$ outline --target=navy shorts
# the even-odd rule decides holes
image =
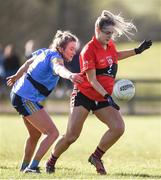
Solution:
[[[36,112],[43,108],[43,107],[40,103],[31,101],[24,98],[12,92],[11,92],[10,96],[11,98],[11,102],[13,106],[17,111],[20,115],[26,116],[31,115],[35,112]]]
[[[79,91],[78,89],[73,89],[73,90],[70,101],[70,107],[72,108],[78,106],[82,106],[88,110],[88,111],[92,110],[93,111],[106,107],[110,106],[108,102],[109,101],[95,101],[90,99]]]

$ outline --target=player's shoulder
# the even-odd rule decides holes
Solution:
[[[81,53],[81,54],[85,54],[87,52],[93,51],[94,47],[93,43],[94,42],[90,41],[82,48]]]
[[[50,59],[49,57],[50,61],[51,62],[55,64],[63,64],[63,60],[64,62],[62,55],[57,51],[50,50]]]
[[[54,51],[50,50],[51,59],[63,59],[62,55],[57,51]]]
[[[42,49],[39,49],[35,51],[31,54],[36,55],[42,54],[41,53],[46,51],[48,49],[44,48],[40,48]]]

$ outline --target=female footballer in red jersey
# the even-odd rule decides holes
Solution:
[[[96,171],[100,174],[106,174],[106,171],[101,160],[101,159],[104,154],[121,136],[124,132],[125,125],[123,120],[119,111],[119,107],[113,100],[111,96],[117,71],[118,60],[124,59],[128,57],[136,55],[141,53],[152,45],[152,41],[145,41],[137,48],[129,50],[119,51],[116,50],[115,45],[113,41],[114,38],[123,34],[127,36],[130,34],[130,30],[135,29],[136,31],[136,27],[130,22],[125,22],[123,18],[118,15],[115,15],[108,11],[103,11],[96,21],[95,26],[95,35],[90,42],[87,43],[83,49],[80,55],[80,68],[84,78],[84,81],[76,86],[73,91],[71,98],[71,113],[69,118],[67,130],[65,135],[58,141],[52,154],[46,165],[46,171],[50,173],[55,171],[55,164],[58,158],[79,136],[81,132],[84,123],[91,109],[96,116],[96,117],[105,124],[108,128],[101,138],[97,146],[95,151],[89,157],[88,161],[96,167]]]

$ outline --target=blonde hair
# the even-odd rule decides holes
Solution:
[[[119,37],[123,35],[125,35],[128,39],[132,39],[128,36],[130,35],[134,35],[135,34],[129,31],[133,30],[137,31],[137,29],[135,25],[131,22],[129,22],[125,21],[123,17],[120,16],[120,14],[116,15],[115,15],[110,12],[106,10],[103,10],[101,14],[102,15],[98,17],[95,23],[95,29],[96,27],[98,28],[102,31],[104,32],[106,28],[110,25],[114,26],[115,31],[112,37],[112,39],[116,39],[114,38]]]
[[[65,49],[68,43],[73,41],[78,43],[78,38],[73,34],[69,31],[64,31],[58,30],[55,35],[52,43],[52,48],[56,49],[61,48]]]

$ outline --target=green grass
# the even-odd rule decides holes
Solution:
[[[119,66],[117,76],[117,78],[142,79],[161,79],[161,41],[160,43],[154,42],[151,48],[147,50],[141,54],[119,61]],[[119,44],[117,47],[118,50],[121,50],[133,48],[138,46],[138,44],[132,44],[134,43],[129,44],[125,43],[126,44]]]
[[[160,132],[161,124],[161,120],[160,116],[125,116],[124,118],[126,126],[126,131],[122,138],[103,156],[104,163],[108,170],[108,176],[100,176],[96,174],[94,167],[90,165],[87,161],[90,154],[95,148],[101,136],[106,129],[107,128],[92,115],[89,116],[84,126],[83,131],[79,139],[62,155],[57,164],[56,173],[49,175],[45,173],[44,164],[49,156],[50,150],[40,164],[43,173],[39,175],[35,174],[23,174],[19,172],[19,166],[21,159],[23,149],[24,141],[27,135],[25,127],[21,119],[18,115],[1,115],[0,118],[0,178],[5,179],[76,179],[133,179],[131,180],[140,179],[161,179],[161,136]],[[67,122],[67,116],[55,115],[53,119],[62,134],[65,131]]]

